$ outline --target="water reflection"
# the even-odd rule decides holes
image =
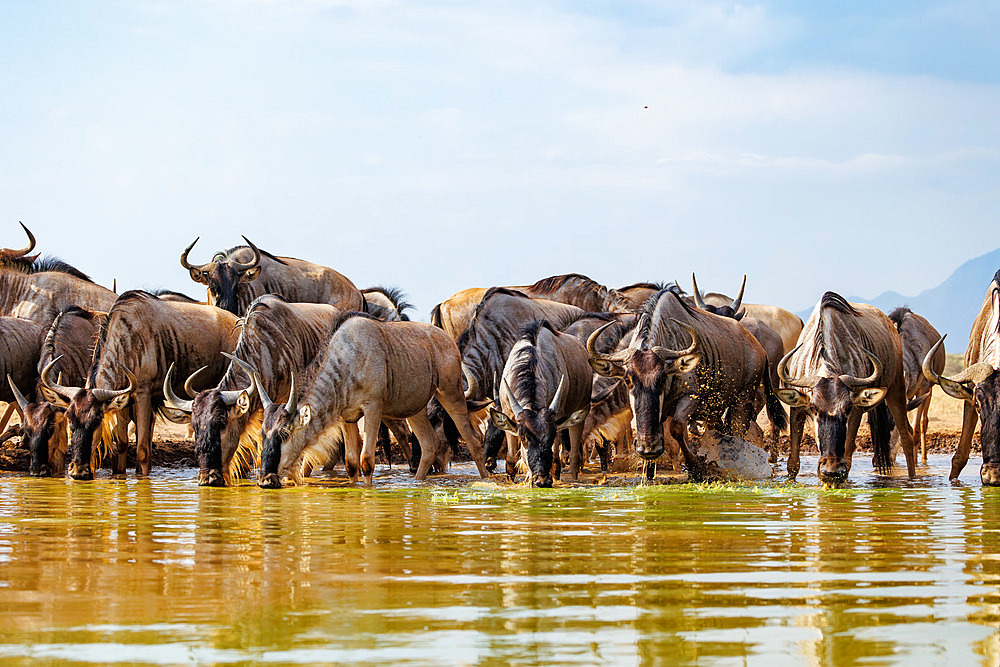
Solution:
[[[197,487],[187,471],[165,471],[151,480],[102,479],[90,484],[9,476],[0,482],[0,657],[147,663],[269,661],[292,663],[351,661],[463,663],[486,661],[521,663],[613,662],[630,665],[703,661],[834,664],[946,661],[998,663],[1000,614],[1000,507],[995,489],[941,483],[948,461],[942,457],[914,484],[893,479],[886,489],[862,469],[855,488],[832,492],[798,486],[605,488],[545,491],[503,487],[348,489],[338,483],[269,493],[250,485],[224,489]]]

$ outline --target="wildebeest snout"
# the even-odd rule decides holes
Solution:
[[[80,464],[76,462],[71,462],[68,467],[68,473],[70,477],[75,480],[93,480],[93,473],[89,464]]]
[[[29,471],[30,476],[37,477],[47,477],[51,475],[49,467],[46,463],[36,467],[32,466]]]
[[[655,460],[661,456],[665,450],[664,444],[662,436],[659,437],[649,438],[638,437],[635,442],[636,451],[644,460]]]
[[[225,481],[221,471],[214,469],[207,470],[199,470],[198,479],[199,486],[205,486],[220,487],[225,486]]]
[[[1000,464],[987,463],[982,465],[981,470],[981,481],[984,486],[1000,486]]]
[[[543,475],[535,474],[531,476],[531,484],[533,487],[544,488],[551,488],[553,484],[553,478],[549,475]]]
[[[847,479],[848,471],[847,461],[841,457],[821,457],[818,464],[817,474],[821,481],[825,483],[840,483]]]
[[[260,488],[273,489],[278,489],[282,488],[282,483],[280,477],[275,473],[265,473],[259,478],[258,485]]]

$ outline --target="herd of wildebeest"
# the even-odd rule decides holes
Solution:
[[[804,423],[812,415],[820,454],[817,473],[824,484],[839,485],[849,474],[861,417],[867,413],[877,472],[885,473],[893,464],[892,443],[899,442],[911,477],[915,474],[917,442],[926,461],[927,412],[933,383],[964,403],[963,429],[950,476],[956,478],[967,462],[977,421],[981,431],[983,485],[1000,485],[1000,272],[994,277],[971,333],[964,372],[945,378],[943,339],[927,320],[901,306],[888,315],[827,291],[806,321],[777,306],[742,303],[746,277],[735,298],[700,291],[693,275],[690,295],[675,283],[640,283],[613,289],[578,274],[552,276],[527,286],[464,289],[434,307],[431,324],[408,321],[403,294],[390,288],[359,289],[335,269],[262,251],[250,242],[216,253],[206,264],[191,263],[192,242],[179,258],[193,280],[208,287],[205,303],[174,292],[106,289],[61,260],[39,257],[34,236],[22,223],[29,242],[25,249],[0,249],[3,396],[2,441],[18,436],[30,452],[30,474],[92,480],[94,468],[106,461],[114,474],[125,474],[131,424],[135,426],[137,475],[149,475],[155,415],[191,425],[201,485],[220,486],[254,472],[261,487],[273,488],[343,462],[351,481],[371,483],[377,454],[403,453],[417,479],[448,469],[451,453],[464,443],[484,478],[504,459],[508,476],[548,487],[565,472],[575,481],[586,462],[606,470],[614,459],[633,461],[652,477],[656,464],[677,470],[691,462],[700,437],[709,431],[766,447],[776,463],[780,431],[790,428],[789,478],[797,476]],[[765,409],[770,427],[765,435],[756,418]],[[13,410],[22,423],[7,428]]]

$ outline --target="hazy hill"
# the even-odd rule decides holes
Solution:
[[[967,261],[960,266],[940,285],[926,290],[915,296],[905,296],[893,291],[888,291],[874,298],[848,297],[848,301],[869,303],[888,313],[891,309],[904,304],[915,312],[925,317],[943,334],[949,334],[947,341],[948,352],[963,353],[967,345],[972,322],[978,313],[985,295],[987,287],[1000,266],[1000,248],[989,253]],[[805,320],[810,315],[812,308],[796,313]]]

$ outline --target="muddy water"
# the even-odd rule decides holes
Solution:
[[[192,470],[157,471],[150,480],[101,478],[90,484],[5,476],[0,483],[0,659],[111,663],[302,663],[359,661],[371,663],[665,663],[778,664],[989,663],[1000,662],[1000,490],[980,488],[975,460],[959,485],[945,482],[946,458],[935,457],[916,482],[876,478],[860,456],[855,465],[853,488],[824,492],[804,473],[801,485],[606,487],[546,491],[470,484],[467,468],[432,485],[413,487],[406,476],[382,470],[377,490],[339,488],[342,482],[265,493],[252,486],[224,489],[197,488]],[[815,468],[815,458],[803,461],[803,472]]]

